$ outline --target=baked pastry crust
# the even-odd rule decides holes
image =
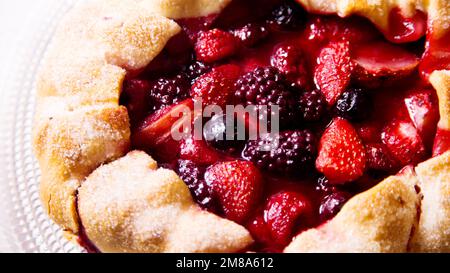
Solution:
[[[81,221],[89,237],[101,251],[109,252],[221,252],[242,250],[253,241],[243,227],[200,210],[193,202],[186,187],[173,172],[157,168],[156,162],[141,152],[128,153],[130,144],[130,126],[127,109],[118,103],[126,72],[142,70],[161,52],[168,40],[179,32],[180,28],[172,19],[203,16],[220,12],[231,0],[96,0],[78,5],[64,20],[56,34],[38,80],[38,99],[34,133],[34,149],[42,171],[41,194],[44,206],[51,218],[65,230],[75,236],[79,233]],[[302,233],[286,248],[286,252],[361,252],[450,251],[449,152],[420,164],[417,168],[389,178],[370,190],[351,199],[334,219],[319,228]],[[450,2],[443,0],[352,1],[344,0],[297,0],[310,12],[335,13],[343,17],[354,13],[367,17],[383,30],[389,29],[388,14],[392,8],[399,7],[405,16],[412,16],[417,9],[428,14],[430,28],[438,38],[449,30]],[[429,79],[439,93],[441,119],[438,128],[450,129],[449,71],[435,71]],[[193,223],[198,223],[195,231],[190,229]],[[79,197],[77,210],[77,193],[79,189]],[[419,194],[416,190],[418,185],[421,190]],[[144,180],[148,183],[135,183]]]
[[[417,183],[417,179],[413,173],[412,169],[405,169],[402,174],[390,177],[373,188],[350,199],[333,219],[317,228],[306,231],[297,236],[285,250],[285,252],[406,252],[409,239],[416,223],[419,204],[419,196],[414,187]]]
[[[223,252],[238,251],[243,249],[253,241],[246,228],[200,209],[195,203],[188,189],[182,180],[172,171],[164,169],[158,169],[157,164],[153,159],[143,152],[135,151],[116,161],[98,168],[83,183],[79,190],[79,214],[88,238],[103,252]]]

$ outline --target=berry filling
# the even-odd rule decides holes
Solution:
[[[299,232],[319,225],[333,218],[351,197],[369,188],[408,165],[414,165],[432,156],[434,143],[436,155],[448,149],[449,132],[437,129],[439,114],[436,92],[424,77],[417,77],[435,67],[437,56],[430,53],[430,47],[440,47],[438,42],[429,44],[422,59],[425,15],[421,12],[412,18],[404,18],[395,9],[389,17],[392,27],[391,33],[382,33],[366,19],[355,17],[343,19],[333,16],[307,14],[295,1],[265,0],[261,1],[233,1],[221,14],[200,18],[178,20],[184,31],[173,38],[163,51],[144,71],[130,72],[125,82],[121,102],[128,108],[132,125],[132,148],[146,151],[162,165],[176,171],[190,189],[194,199],[202,208],[245,226],[256,240],[251,251],[280,252]],[[252,119],[247,115],[228,115],[224,113],[227,106],[254,106],[258,118]],[[211,111],[208,116],[193,112],[198,101],[204,112],[211,105],[219,106],[223,111]],[[261,121],[267,121],[267,131],[250,138],[250,130],[261,127]],[[278,117],[278,133],[272,134],[274,120],[266,116]],[[202,130],[184,130],[186,124]],[[441,137],[435,141],[436,130]]]

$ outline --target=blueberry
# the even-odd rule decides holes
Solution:
[[[271,12],[271,17],[269,20],[270,23],[273,23],[283,28],[288,29],[294,29],[302,25],[304,21],[305,16],[305,12],[301,9],[300,5],[292,1],[283,1],[285,2]]]
[[[243,147],[245,143],[245,132],[238,132],[238,121],[231,118],[224,114],[217,114],[212,117],[205,125],[203,131],[203,138],[207,141],[209,145],[220,150],[225,151],[229,153],[234,153]],[[244,136],[241,136],[242,133]],[[246,128],[242,126],[242,128]]]
[[[338,116],[342,117],[351,121],[362,121],[368,118],[370,112],[372,107],[371,99],[367,92],[361,89],[354,88],[346,91],[340,96],[337,102],[335,107],[335,111]]]

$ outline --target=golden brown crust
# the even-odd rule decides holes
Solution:
[[[101,106],[84,108],[72,111],[63,110],[59,113],[56,111],[47,117],[41,116],[35,125],[35,137],[34,141],[35,153],[39,161],[42,173],[41,182],[41,196],[45,207],[52,218],[66,229],[76,232],[78,228],[75,204],[75,193],[82,179],[102,163],[113,160],[128,150],[130,133],[127,112],[124,107],[116,106]]]
[[[423,198],[421,205],[421,213],[418,228],[411,242],[411,250],[415,252],[450,252],[450,150],[442,155],[419,164],[416,170]]]
[[[175,19],[186,18],[201,17],[209,15],[218,13],[229,4],[232,0],[213,0],[215,1],[207,0],[155,0],[147,1],[137,0],[139,4],[151,10],[168,18]]]
[[[252,240],[247,230],[239,225],[202,210],[195,204],[186,185],[174,172],[164,169],[158,169],[156,162],[143,152],[131,152],[127,156],[107,165],[100,167],[88,177],[79,190],[79,210],[81,219],[87,235],[94,244],[103,252],[232,252],[242,250],[250,244]]]
[[[440,120],[438,125],[439,129],[450,130],[450,71],[446,70],[440,71],[435,71],[430,75],[430,81],[434,87],[437,93],[439,100],[439,104]]]
[[[406,252],[411,233],[416,223],[419,203],[419,196],[416,192],[414,187],[417,181],[412,171],[404,171],[403,174],[390,177],[373,188],[350,199],[337,216],[320,227],[306,231],[297,236],[285,250],[286,252]]]
[[[102,0],[84,3],[74,8],[61,25],[55,36],[38,80],[38,102],[34,133],[34,148],[42,171],[41,186],[41,195],[49,216],[65,229],[74,233],[78,232],[78,220],[75,207],[75,193],[82,180],[100,165],[123,156],[129,149],[130,134],[127,110],[118,104],[123,81],[126,73],[125,69],[136,70],[143,68],[159,53],[170,38],[180,31],[180,27],[172,21],[131,4],[132,0],[122,1],[115,0],[111,1]]]

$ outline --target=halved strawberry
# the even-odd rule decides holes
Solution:
[[[171,107],[168,107],[153,114],[146,118],[144,122],[132,133],[132,142],[135,148],[156,153],[156,156],[164,159],[171,158],[177,155],[179,147],[173,137],[172,133],[181,128],[186,123],[192,124],[191,123],[193,116],[193,103],[192,99],[188,99]]]
[[[234,85],[240,74],[240,69],[238,66],[229,64],[213,68],[212,71],[199,77],[194,84],[191,89],[191,95],[194,99],[197,98],[202,98],[204,106],[211,105],[218,105],[223,107],[229,102],[233,95],[234,91]]]
[[[402,165],[415,164],[419,162],[423,159],[426,154],[424,145],[422,140],[417,130],[412,122],[399,120],[394,120],[384,128],[382,134],[381,133],[382,142],[386,145],[390,152]]]
[[[291,191],[282,191],[271,196],[268,201],[264,211],[264,219],[270,232],[273,241],[281,245],[289,244],[289,240],[293,234],[295,226],[301,216],[307,214],[309,210],[309,205],[307,199],[299,193]]]
[[[351,124],[347,120],[340,118],[335,118],[323,134],[320,142],[319,151],[319,155],[316,161],[316,168],[321,172],[329,179],[330,183],[337,184],[353,181],[359,178],[363,175],[366,165],[366,151],[358,134]]]
[[[442,129],[438,128],[437,131],[433,147],[433,156],[437,156],[442,154],[449,150],[450,150],[450,130]]]
[[[224,58],[228,57],[232,55],[237,52],[238,46],[238,40],[231,33],[221,30],[217,29],[213,29],[205,32],[201,32],[198,36],[195,48],[196,55],[198,60],[208,63],[218,61]]]
[[[219,153],[214,149],[209,147],[207,143],[203,140],[197,140],[192,137],[181,141],[180,150],[180,159],[189,160],[197,164],[202,165],[208,165],[213,164],[219,161],[220,157]]]
[[[353,43],[351,44],[371,41],[379,37],[378,31],[371,24],[366,21],[356,17],[348,18],[318,16],[307,22],[305,34],[307,39],[319,47],[325,43],[325,44],[332,40],[341,39],[343,38]]]
[[[417,10],[413,16],[408,18],[404,16],[399,8],[395,8],[390,11],[389,16],[389,30],[385,33],[385,37],[389,40],[396,43],[402,43],[413,42],[418,40],[425,35],[427,27],[427,18],[426,14],[421,11]]]
[[[350,45],[348,41],[340,41],[338,42],[332,42],[322,49],[317,60],[317,66],[315,67],[314,78],[317,86],[321,90],[330,106],[334,105],[339,97],[345,90],[349,84],[354,67],[351,61],[350,50]]]
[[[419,90],[415,90],[404,99],[404,101],[410,117],[422,139],[426,147],[430,148],[432,147],[438,121],[439,121],[439,110],[438,99],[434,90],[430,89],[421,89]]]
[[[235,221],[239,223],[243,223],[247,220],[255,206],[258,203],[261,196],[263,184],[263,179],[259,170],[252,163],[243,161],[231,161],[229,162],[219,163],[210,167],[205,174],[205,180],[211,187],[215,196],[221,205],[226,218]]]
[[[419,64],[419,58],[414,54],[402,48],[402,47],[379,41],[380,42],[373,42],[355,47],[352,53],[353,60],[356,65],[354,76],[355,80],[360,84],[370,87],[376,87],[385,81],[391,80],[410,75]]]

